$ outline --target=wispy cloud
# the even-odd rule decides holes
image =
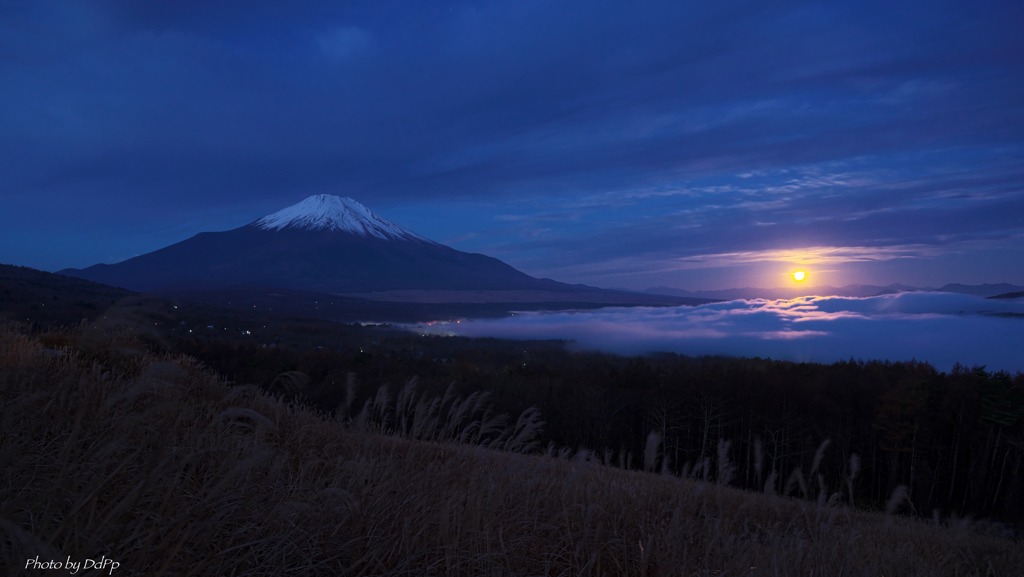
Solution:
[[[949,251],[943,247],[917,244],[873,247],[858,246],[842,247],[805,247],[793,249],[781,249],[700,255],[675,259],[681,268],[713,266],[730,266],[747,263],[766,262],[792,263],[802,265],[812,265],[838,263],[883,261],[901,258],[920,258],[935,257]]]
[[[921,245],[899,245],[876,247],[806,247],[795,249],[777,249],[728,253],[701,254],[682,257],[674,256],[668,252],[657,253],[647,252],[641,259],[634,256],[602,259],[596,262],[585,262],[560,265],[559,269],[563,274],[576,275],[596,279],[634,274],[652,274],[738,266],[765,263],[800,266],[874,262],[914,258],[932,258],[951,253],[949,246]],[[820,269],[815,272],[835,272],[835,270]]]

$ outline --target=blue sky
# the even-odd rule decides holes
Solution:
[[[312,194],[327,193],[353,197],[391,220],[461,250],[496,256],[528,273],[570,282],[637,288],[662,285],[692,290],[785,285],[788,271],[802,267],[819,284],[1024,283],[1024,34],[1024,5],[1019,2],[561,2],[556,0],[503,2],[75,2],[2,0],[0,15],[0,261],[52,270],[123,260],[206,231],[236,228]]]

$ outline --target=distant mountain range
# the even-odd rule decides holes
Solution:
[[[986,284],[979,285],[948,284],[936,290],[940,292],[947,292],[972,295],[982,297],[989,297],[1024,291],[1024,286],[1019,286],[1006,283],[990,284]],[[1014,297],[1005,297],[1009,299]]]
[[[1024,291],[1024,286],[1017,286],[1006,283],[977,285],[949,284],[939,288],[920,287],[898,284],[883,286],[854,284],[838,287],[831,286],[760,288],[751,287],[704,291],[690,291],[668,287],[653,287],[641,292],[648,294],[720,300],[755,299],[787,299],[810,295],[827,296],[865,297],[904,292],[946,292],[971,295],[981,297],[991,297],[1015,292]]]
[[[64,269],[57,273],[141,292],[215,291],[245,287],[271,287],[383,301],[434,303],[526,303],[551,302],[662,306],[702,304],[708,299],[651,294],[627,293],[534,278],[490,256],[461,252],[431,240],[386,219],[351,198],[328,195],[317,195],[231,231],[200,233],[184,241],[113,265],[99,264],[83,269]]]
[[[987,297],[985,298],[992,299],[1017,299],[1024,298],[1024,291],[1015,291],[1017,292],[1004,293],[996,296]]]

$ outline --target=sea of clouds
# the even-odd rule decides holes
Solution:
[[[579,347],[632,355],[666,350],[687,355],[726,355],[827,363],[847,359],[903,361],[913,359],[930,362],[939,370],[948,371],[956,361],[968,366],[985,365],[991,370],[1024,371],[1024,315],[1024,302],[1020,300],[992,300],[950,293],[903,293],[863,298],[813,296],[787,300],[739,300],[692,307],[652,308],[607,308],[598,310],[546,313],[517,313],[510,318],[465,321],[428,327],[435,334],[526,339],[571,339]]]

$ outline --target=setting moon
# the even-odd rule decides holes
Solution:
[[[803,281],[806,277],[806,273],[803,271],[797,271],[792,273],[794,280],[799,281]]]

